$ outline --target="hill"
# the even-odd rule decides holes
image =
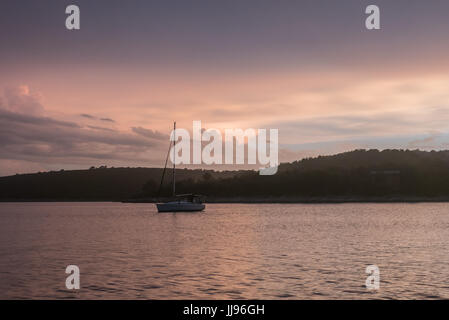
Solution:
[[[296,162],[281,164],[277,174],[273,176],[260,176],[255,172],[247,172],[240,175],[223,179],[216,179],[211,177],[208,181],[203,180],[191,181],[186,180],[179,184],[178,188],[180,192],[187,191],[204,194],[212,201],[226,201],[231,198],[236,201],[261,202],[325,202],[360,201],[449,201],[449,151],[433,151],[429,152],[414,150],[356,150],[335,155],[304,159]]]
[[[21,174],[5,177],[0,177],[0,201],[119,201],[131,198],[140,198],[149,194],[154,194],[159,187],[162,172],[162,168],[111,168],[101,167],[88,170],[55,171],[30,174]],[[210,176],[221,179],[235,175],[239,172],[228,171],[220,172],[209,170],[198,170],[176,169],[177,181],[181,182],[186,179],[194,181]],[[167,170],[163,192],[167,192],[172,174],[171,170]]]
[[[356,150],[335,155],[304,159],[296,162],[281,164],[277,174],[272,176],[261,176],[255,171],[230,171],[220,172],[209,170],[197,170],[177,169],[177,193],[195,193],[206,195],[209,201],[238,202],[287,202],[366,201],[394,201],[449,200],[449,151],[387,150]],[[0,200],[59,200],[118,200],[131,199],[152,201],[157,194],[162,168],[99,168],[88,170],[62,171],[0,177]],[[170,194],[171,171],[168,171],[162,191],[162,195]]]

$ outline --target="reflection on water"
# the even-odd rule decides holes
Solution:
[[[89,203],[2,203],[0,207],[0,298],[171,299],[325,299],[329,298],[352,299],[391,298],[449,298],[449,204],[438,203],[420,204],[352,204],[322,205],[284,204],[208,204],[205,213],[158,214],[153,204]],[[81,273],[81,289],[75,292],[65,289],[65,267],[70,264],[79,265]],[[365,267],[372,264],[380,266],[380,292],[369,292],[365,287]]]

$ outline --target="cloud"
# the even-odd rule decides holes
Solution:
[[[115,120],[108,118],[100,118],[101,121],[110,122],[115,122]]]
[[[115,123],[115,121],[113,119],[104,117],[103,118],[99,118],[90,114],[84,113],[79,115],[84,118],[86,118],[92,120],[97,120],[106,122]]]
[[[39,95],[29,90],[28,86],[24,85],[17,87],[8,87],[3,90],[3,97],[0,101],[0,109],[22,114],[37,115],[42,114],[44,108],[39,101]]]
[[[166,141],[168,136],[153,130],[141,128],[134,128],[129,132],[96,126],[83,126],[75,122],[64,121],[38,114],[25,114],[24,112],[30,110],[30,106],[40,106],[40,112],[44,113],[43,107],[34,100],[30,99],[24,90],[11,90],[7,92],[8,97],[1,97],[0,114],[0,144],[2,148],[0,155],[0,162],[2,166],[18,161],[26,162],[28,168],[56,166],[64,167],[68,165],[80,166],[93,165],[100,163],[110,165],[144,165],[148,166],[161,165],[166,152]],[[18,171],[17,166],[11,166],[10,169],[4,167],[0,168],[0,172],[14,173]],[[14,107],[10,108],[12,100]]]
[[[95,157],[117,159],[130,159],[134,160],[150,149],[158,146],[158,142],[139,135],[94,126],[82,127],[75,123],[60,121],[49,118],[29,116],[12,113],[5,111],[0,111],[0,143],[4,146],[1,157],[10,156],[28,158],[32,157],[39,159],[52,161],[53,158],[64,157]],[[125,154],[132,152],[132,156],[127,157]]]
[[[279,128],[282,143],[306,143],[330,141],[336,141],[381,138],[387,137],[394,138],[400,136],[413,136],[427,134],[436,130],[443,132],[447,131],[449,119],[449,107],[429,107],[420,109],[407,109],[392,111],[377,111],[368,113],[364,112],[343,114],[332,116],[320,116],[291,121],[278,121],[265,124],[264,127],[275,128]]]
[[[80,114],[80,116],[88,119],[95,119],[97,118],[89,114]]]
[[[98,130],[102,130],[112,132],[114,132],[117,131],[109,128],[94,126],[92,126],[88,125],[87,127],[91,129]]]
[[[442,135],[437,132],[431,132],[428,136],[420,139],[416,139],[409,142],[408,145],[409,148],[434,149],[435,147],[438,143],[438,138]]]
[[[35,125],[48,126],[54,126],[59,127],[57,126],[68,127],[80,128],[82,127],[73,122],[56,120],[48,117],[36,116],[28,115],[20,113],[12,112],[0,108],[0,120],[2,121],[7,120],[11,122],[19,122],[23,124]]]
[[[132,131],[138,134],[148,138],[159,140],[166,140],[170,137],[157,131],[154,131],[150,129],[146,129],[141,127],[132,127]]]

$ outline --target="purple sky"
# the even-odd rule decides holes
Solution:
[[[329,154],[360,148],[395,148],[446,149],[449,114],[449,24],[447,20],[449,1],[382,0],[302,1],[263,0],[229,1],[118,1],[2,0],[0,9],[0,175],[56,169],[88,168],[92,165],[125,166],[162,166],[173,119],[182,127],[191,128],[193,120],[201,120],[205,128],[278,128],[279,132],[281,161],[289,161],[312,155]],[[369,31],[364,28],[365,6],[376,3],[381,9],[381,30]],[[65,6],[76,3],[81,9],[81,31],[65,30]]]

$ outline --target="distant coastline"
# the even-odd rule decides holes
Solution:
[[[272,176],[259,175],[256,171],[245,170],[235,171],[219,171],[199,169],[176,169],[176,190],[177,194],[193,193],[203,195],[206,203],[346,203],[449,202],[449,150],[428,152],[415,150],[356,150],[331,156],[322,156],[304,159],[290,163],[282,163],[278,169],[278,173]],[[167,196],[172,193],[172,173],[168,172],[161,185],[162,168],[109,168],[102,166],[88,170],[56,171],[0,177],[0,202],[81,202],[96,201],[146,203],[168,200]]]
[[[223,197],[210,197],[205,199],[204,203],[230,204],[234,203],[239,204],[274,204],[278,203],[289,204],[328,204],[351,203],[410,203],[449,202],[449,197],[403,197],[399,196],[383,197],[362,197],[349,196],[345,197],[231,197],[227,198]],[[130,203],[155,203],[169,199],[167,198],[160,198],[159,201],[154,198],[144,198],[140,199],[113,200],[109,199],[0,199],[0,202],[4,203],[9,202],[7,203],[58,202],[76,202],[80,203],[87,202],[107,202]]]
[[[328,204],[351,203],[410,203],[433,202],[449,202],[449,197],[399,197],[401,196],[393,197],[353,197],[349,196],[347,197],[253,197],[231,197],[227,198],[219,197],[212,197],[204,199],[206,203],[217,203],[230,204],[235,203],[246,204],[274,204],[279,203],[290,204]],[[121,201],[124,203],[156,203],[156,199],[128,199],[130,200]]]

